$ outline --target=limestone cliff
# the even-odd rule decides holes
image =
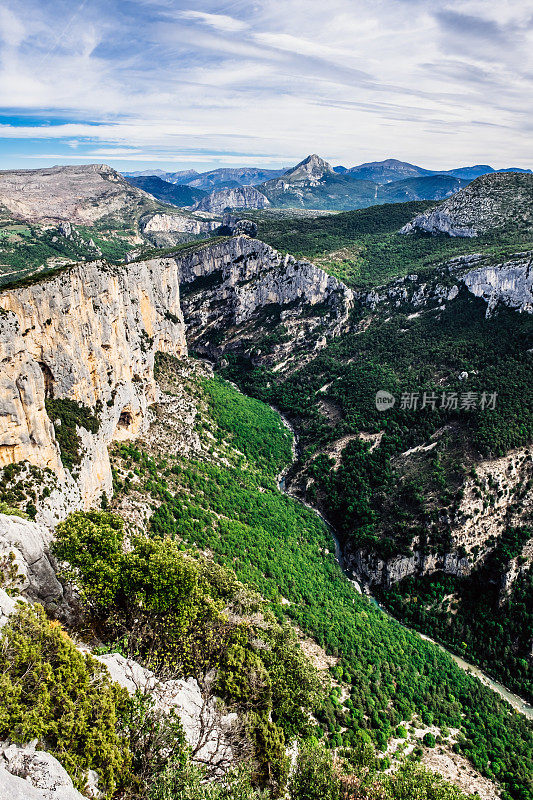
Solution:
[[[200,215],[194,216],[177,213],[173,214],[165,213],[157,213],[142,220],[140,224],[141,231],[144,237],[158,247],[171,247],[176,244],[187,241],[192,237],[206,237],[220,225],[220,221]]]
[[[345,565],[363,584],[390,586],[406,577],[426,575],[440,571],[454,576],[466,576],[486,558],[504,531],[510,527],[525,526],[530,522],[533,505],[533,493],[530,486],[533,476],[533,451],[530,446],[509,453],[504,457],[482,461],[476,464],[475,476],[466,477],[461,487],[462,499],[453,516],[442,508],[439,524],[446,526],[452,535],[448,552],[434,552],[417,537],[413,539],[410,555],[398,555],[385,559],[364,548],[360,549],[347,547],[344,552]],[[520,570],[516,563],[512,563],[504,580],[506,590]],[[528,565],[531,561],[531,542],[527,558],[521,560]]]
[[[176,271],[174,262],[159,259],[149,262],[135,262],[125,267],[109,267],[101,261],[75,267],[49,280],[0,294],[0,356],[3,366],[0,382],[0,466],[25,460],[40,468],[50,468],[58,477],[62,489],[53,491],[46,504],[50,512],[62,517],[64,504],[92,506],[103,492],[111,494],[111,474],[106,448],[111,440],[138,436],[146,426],[147,406],[157,398],[153,373],[154,356],[157,350],[179,355],[187,352]],[[75,481],[63,468],[53,425],[46,412],[45,403],[46,399],[69,398],[90,408],[99,417],[100,425],[97,435],[79,427],[83,456]]]
[[[527,252],[516,255],[502,263],[494,265],[486,264],[467,272],[462,279],[467,288],[475,295],[484,299],[487,303],[487,316],[491,316],[498,304],[502,303],[521,312],[533,313],[533,252]]]
[[[462,284],[474,295],[483,299],[487,304],[486,316],[490,317],[500,304],[521,312],[533,313],[533,253],[529,251],[511,255],[495,263],[493,258],[482,254],[473,254],[454,258],[434,270],[426,276],[413,274],[397,279],[389,284],[377,287],[368,292],[357,292],[355,298],[364,305],[374,309],[381,305],[393,309],[408,305],[418,310],[431,306],[440,306],[456,298]]]
[[[324,346],[328,338],[336,335],[347,326],[354,295],[343,283],[307,261],[299,261],[289,255],[284,256],[263,242],[243,236],[236,236],[228,240],[180,256],[179,265],[182,302],[189,345],[211,357],[219,357],[228,351],[253,352],[254,361],[275,364],[279,370],[286,360],[292,361],[304,351],[308,355]]]
[[[259,319],[266,309],[276,309],[276,325],[282,316],[291,333],[281,344],[279,353],[296,350],[298,343],[309,352],[324,345],[327,335],[336,335],[347,322],[353,295],[342,283],[306,261],[298,261],[244,235],[202,245],[181,253],[113,267],[100,260],[66,270],[52,278],[0,294],[0,359],[3,365],[0,381],[0,467],[20,462],[29,462],[19,478],[28,481],[30,465],[47,471],[46,490],[38,499],[38,519],[52,525],[75,507],[91,507],[103,494],[112,495],[112,480],[107,448],[111,441],[138,437],[147,429],[147,407],[158,398],[153,371],[155,353],[159,351],[179,356],[187,353],[186,337],[194,347],[211,355],[222,355],[221,340],[230,330],[239,342],[245,325],[250,321],[262,336],[271,331],[267,321]],[[59,445],[61,419],[54,418],[54,402],[63,399],[72,400],[99,422],[97,431],[79,424],[75,430],[81,451],[79,463],[66,469]]]

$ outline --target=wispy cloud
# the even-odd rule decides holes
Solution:
[[[230,33],[241,31],[248,27],[244,22],[224,14],[219,14],[190,10],[185,10],[178,13],[181,18],[194,21],[198,21],[223,32]]]
[[[0,156],[3,168],[30,158],[39,163],[104,159],[123,167],[127,162],[208,165],[239,163],[287,165],[316,150],[333,162],[350,164],[390,156],[441,168],[471,161],[530,165],[530,99],[533,79],[531,15],[522,0],[505,0],[498,4],[475,0],[330,0],[327,5],[298,0],[187,0],[80,0],[4,0],[0,10],[0,105],[4,110],[4,125],[0,126]]]

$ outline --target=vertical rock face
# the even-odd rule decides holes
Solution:
[[[218,220],[207,219],[199,215],[195,217],[178,214],[157,213],[147,218],[142,220],[140,224],[141,231],[145,238],[152,242],[157,246],[169,247],[187,240],[192,236],[206,236],[217,228],[220,224]]]
[[[63,600],[63,589],[56,576],[53,563],[48,550],[51,539],[51,535],[46,527],[22,518],[15,516],[0,514],[0,558],[7,558],[9,554],[13,554],[17,572],[16,590],[32,601],[38,601],[46,608],[50,610],[56,610]]]
[[[475,296],[483,298],[488,304],[486,317],[490,317],[499,302],[522,312],[533,313],[533,253],[527,252],[512,257],[506,262],[496,265],[483,266],[468,272],[462,279],[467,287]]]
[[[267,308],[280,307],[293,312],[299,325],[305,324],[306,314],[326,309],[326,315],[321,317],[322,331],[334,336],[346,321],[353,304],[353,293],[343,283],[306,261],[299,261],[288,255],[284,256],[263,242],[243,236],[237,236],[227,241],[181,256],[178,265],[182,290],[182,300],[189,342],[206,346],[217,338],[216,334],[244,324],[259,312]]]
[[[267,207],[270,203],[266,196],[252,186],[244,186],[246,187],[228,188],[213,192],[200,200],[193,206],[193,210],[204,211],[215,213],[223,213],[226,208],[244,208],[259,209]]]
[[[69,502],[89,506],[105,491],[111,493],[111,476],[106,446],[113,440],[138,436],[145,427],[147,406],[157,398],[153,373],[154,357],[157,351],[179,355],[187,353],[175,263],[156,258],[151,261],[129,264],[127,268],[112,268],[99,261],[76,267],[50,280],[0,294],[0,360],[3,366],[0,381],[0,466],[24,460],[38,467],[52,469],[71,494]],[[84,454],[76,481],[63,469],[53,425],[46,412],[46,398],[55,399],[67,398],[89,407],[100,420],[97,435],[79,428]]]

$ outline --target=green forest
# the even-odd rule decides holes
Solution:
[[[357,746],[362,740],[382,750],[400,723],[416,718],[444,729],[457,727],[460,732],[455,747],[467,756],[482,774],[499,779],[504,786],[506,798],[531,798],[532,729],[528,722],[478,681],[460,670],[448,655],[384,615],[344,579],[334,556],[334,544],[328,531],[315,513],[278,491],[275,474],[287,459],[287,435],[275,412],[239,394],[230,386],[217,379],[202,386],[214,423],[209,430],[222,444],[228,465],[207,461],[188,461],[178,457],[154,458],[138,444],[121,444],[116,449],[117,464],[131,476],[125,481],[117,476],[118,496],[135,488],[150,495],[155,508],[149,524],[152,537],[168,537],[211,551],[220,563],[234,570],[239,580],[254,587],[264,597],[280,624],[287,616],[340,661],[333,673],[351,688],[346,703],[340,703],[335,690],[323,701],[314,736],[336,746]],[[234,438],[236,449],[229,446]]]
[[[399,234],[398,230],[415,216],[435,204],[427,201],[412,201],[404,203],[381,205],[359,210],[312,217],[282,217],[268,213],[246,214],[258,224],[258,237],[283,252],[288,252],[297,257],[308,259],[353,287],[369,288],[410,273],[428,274],[442,261],[465,254],[482,252],[495,258],[533,247],[531,231],[511,227],[507,230],[499,229],[471,239]]]
[[[450,547],[450,521],[456,517],[463,495],[462,482],[473,475],[484,507],[490,507],[492,495],[504,487],[484,485],[475,476],[475,464],[482,458],[502,456],[512,449],[529,445],[533,439],[533,388],[531,381],[533,330],[530,319],[504,309],[491,319],[485,320],[485,304],[464,292],[443,310],[434,310],[413,318],[404,312],[385,319],[377,317],[365,332],[348,334],[333,342],[308,365],[284,379],[239,357],[230,358],[225,374],[251,394],[279,407],[296,425],[303,451],[300,460],[311,482],[306,497],[322,509],[349,548],[364,548],[385,558],[400,554],[410,556],[415,539],[431,553],[445,553]],[[513,686],[526,693],[530,690],[527,670],[515,670],[516,663],[527,656],[526,642],[519,637],[498,648],[498,659],[487,655],[482,662],[500,681],[513,672]],[[497,392],[495,409],[468,408],[440,409],[442,392],[455,392],[459,398],[469,390],[479,399],[484,391]],[[520,602],[514,610],[517,624],[530,631],[533,624],[532,606]],[[343,451],[338,468],[327,454],[328,445],[346,436],[353,436]],[[384,412],[375,408],[376,391],[385,389],[398,399],[395,406]],[[463,624],[447,634],[446,642],[465,641],[468,653],[475,637],[458,633],[470,624],[466,612]],[[429,442],[433,447],[415,460],[400,459],[401,453]],[[400,399],[403,393],[419,395],[418,409],[402,409]],[[379,447],[371,451],[368,443],[357,438],[360,431],[381,436]],[[531,482],[518,484],[513,502],[518,507]],[[417,624],[428,633],[437,632],[427,612]],[[490,602],[483,613],[480,604],[475,624],[480,627],[490,610]],[[424,393],[438,399],[434,407],[421,408]],[[497,584],[502,568],[495,563],[487,565]],[[333,416],[324,412],[324,403],[335,412]],[[469,374],[465,381],[458,378],[463,373]]]

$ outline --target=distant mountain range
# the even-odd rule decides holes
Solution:
[[[353,167],[333,166],[316,154],[312,154],[295,166],[287,170],[270,170],[252,167],[222,168],[203,173],[190,170],[171,173],[157,170],[149,177],[147,169],[141,173],[125,173],[126,179],[136,186],[144,189],[162,201],[185,207],[201,201],[205,208],[219,207],[222,199],[221,191],[253,186],[269,201],[264,203],[256,192],[242,207],[259,208],[269,204],[276,208],[295,208],[329,210],[346,210],[362,208],[381,203],[395,203],[410,200],[441,200],[450,196],[479,176],[499,172],[513,172],[530,173],[531,170],[511,167],[497,170],[488,165],[475,165],[444,171],[431,170],[395,159],[365,163]],[[186,192],[187,187],[191,190],[218,194],[210,200]],[[227,194],[228,202],[243,197],[242,193]],[[181,192],[167,189],[164,184],[182,188]],[[148,184],[148,178],[154,177],[158,180]]]
[[[310,156],[279,178],[265,182],[256,188],[263,193],[275,208],[292,208],[346,210],[362,208],[383,203],[395,203],[410,200],[438,200],[446,198],[467,185],[468,181],[446,174],[430,173],[420,176],[421,169],[401,162],[383,162],[378,165],[367,165],[342,172],[336,171],[325,161],[315,154]],[[377,180],[362,175],[376,175],[382,179],[381,183]],[[393,180],[390,176],[394,173],[397,177]]]
[[[131,178],[144,177],[150,175],[154,175],[172,184],[187,185],[193,188],[210,192],[216,189],[229,188],[235,188],[243,186],[254,186],[281,175],[285,172],[284,168],[276,170],[251,167],[243,167],[239,168],[221,168],[199,174],[196,170],[189,170],[174,172],[165,172],[160,170],[124,173],[124,177]]]

